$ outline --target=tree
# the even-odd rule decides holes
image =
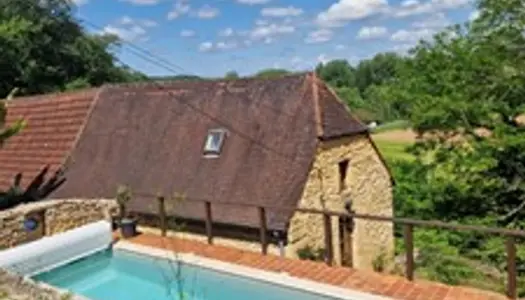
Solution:
[[[0,71],[0,95],[5,95],[15,87],[20,88],[20,94],[33,94],[60,91],[78,87],[97,86],[107,82],[117,82],[137,80],[144,78],[140,75],[117,65],[115,57],[112,52],[118,45],[118,39],[113,36],[87,34],[73,16],[73,7],[69,0],[11,0],[3,2],[0,8]]]
[[[19,89],[13,89],[9,95],[4,99],[0,101],[0,148],[7,139],[17,134],[26,124],[24,120],[17,120],[14,124],[6,125],[5,120],[7,114],[7,110],[5,105],[6,101],[10,101],[14,96]]]
[[[403,216],[425,217],[447,221],[499,227],[520,228],[525,227],[525,126],[517,120],[525,110],[525,40],[523,29],[525,25],[525,13],[522,8],[522,1],[480,0],[477,5],[481,17],[472,23],[454,26],[435,36],[432,41],[422,42],[412,51],[411,57],[400,70],[395,82],[389,82],[389,90],[393,96],[408,105],[409,116],[414,128],[423,138],[413,149],[418,158],[412,166],[403,166],[405,172],[409,174],[401,186],[396,187],[396,207]],[[453,247],[457,255],[486,264],[504,271],[505,254],[501,249],[504,241],[497,237],[488,239],[471,233],[437,233],[433,234],[433,244],[442,248]],[[433,272],[434,276],[446,275],[442,280],[457,280],[463,276],[450,276],[451,271],[443,261],[431,265],[429,260],[428,268],[440,268],[441,272]],[[522,271],[525,264],[525,254],[522,250],[518,255],[518,269]],[[464,268],[453,272],[465,272]],[[430,240],[427,235],[426,245]]]
[[[254,77],[263,78],[275,78],[290,74],[291,74],[291,72],[287,70],[283,69],[272,68],[274,69],[265,69],[258,72],[254,75]]]
[[[403,60],[398,54],[388,52],[386,53],[380,53],[376,55],[371,59],[361,61],[357,66],[355,70],[355,81],[356,86],[363,95],[369,86],[376,86],[384,84],[397,77],[398,70],[402,66]]]
[[[238,79],[239,77],[238,73],[235,71],[230,71],[226,73],[224,78],[229,80],[232,79]]]
[[[345,60],[333,60],[325,64],[319,64],[316,68],[316,74],[322,79],[334,87],[338,88],[347,87],[355,87],[355,69]]]

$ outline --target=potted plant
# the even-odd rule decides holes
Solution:
[[[129,238],[135,236],[137,232],[136,228],[137,226],[137,220],[131,216],[127,210],[127,205],[131,199],[132,195],[130,189],[125,186],[119,186],[117,190],[117,194],[116,199],[119,206],[120,216],[119,224],[121,232],[123,238]]]

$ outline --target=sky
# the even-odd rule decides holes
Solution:
[[[404,53],[421,39],[429,39],[435,33],[448,25],[465,22],[477,15],[470,0],[71,0],[76,3],[75,14],[89,31],[95,33],[109,33],[118,35],[124,42],[116,54],[126,64],[149,75],[169,75],[186,74],[211,77],[222,76],[229,71],[235,71],[242,75],[249,75],[265,68],[282,68],[299,71],[313,69],[318,63],[336,59],[345,59],[354,64],[379,52],[390,51]],[[158,61],[153,63],[144,59],[144,53],[135,54],[142,50],[147,51],[149,59]]]

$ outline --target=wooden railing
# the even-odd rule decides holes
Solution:
[[[414,226],[436,228],[459,231],[467,231],[502,236],[506,238],[507,274],[507,279],[506,294],[511,299],[517,299],[517,295],[516,238],[525,238],[525,231],[506,229],[454,224],[437,221],[428,221],[403,218],[398,218],[352,213],[344,213],[335,211],[299,208],[295,207],[267,206],[260,206],[249,204],[244,204],[225,202],[220,202],[215,204],[236,206],[257,209],[259,218],[259,236],[261,247],[261,254],[266,255],[268,251],[267,222],[266,211],[294,212],[323,215],[325,246],[325,261],[328,265],[332,265],[334,256],[332,240],[332,234],[331,217],[345,217],[351,220],[356,219],[384,222],[388,222],[403,226],[403,236],[406,250],[405,277],[410,281],[414,280],[414,272],[415,268],[414,255],[414,245],[413,238]],[[208,244],[213,244],[213,223],[212,202],[204,200],[196,200],[192,199],[192,202],[201,202],[203,205],[203,214],[205,217],[205,226]],[[157,195],[161,234],[166,237],[167,227],[167,217],[165,205],[165,198]]]

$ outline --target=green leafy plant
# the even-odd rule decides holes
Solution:
[[[130,217],[127,208],[128,203],[131,201],[132,197],[132,193],[130,188],[124,185],[120,185],[117,189],[116,200],[119,207],[120,214],[120,218],[123,219]]]
[[[379,255],[376,256],[372,262],[372,266],[375,272],[382,272],[386,271],[387,268],[389,263],[390,263],[386,251],[382,248]]]
[[[319,261],[323,261],[325,252],[324,248],[319,248],[315,249],[309,245],[306,246],[301,248],[297,250],[297,254],[300,259],[306,260]]]

